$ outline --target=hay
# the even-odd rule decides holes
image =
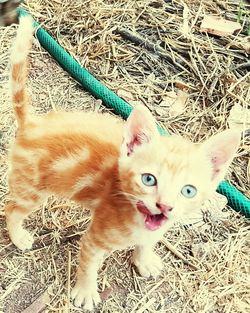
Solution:
[[[185,11],[183,1],[144,0],[138,1],[112,1],[96,0],[88,1],[28,0],[26,6],[45,28],[84,66],[112,90],[128,92],[135,102],[139,100],[150,108],[158,120],[172,132],[199,141],[226,127],[230,109],[236,102],[246,108],[250,99],[249,85],[250,81],[248,56],[244,48],[244,34],[249,26],[243,17],[243,34],[220,39],[199,32],[199,24],[204,14],[212,13],[233,19],[239,14],[239,1],[186,1]],[[107,258],[99,273],[99,288],[104,301],[95,312],[249,312],[249,267],[249,224],[245,218],[228,209],[228,217],[223,220],[207,217],[198,226],[178,227],[168,232],[164,240],[155,247],[164,261],[165,269],[157,280],[141,278],[129,262],[131,251],[117,251]],[[46,312],[80,312],[69,301],[69,290],[74,281],[78,250],[77,240],[86,229],[90,215],[68,201],[50,198],[43,206],[42,214],[36,213],[26,222],[27,228],[35,232],[36,243],[31,251],[22,253],[11,244],[7,234],[3,211],[0,211],[0,311],[6,313],[21,312],[47,291],[50,298]],[[30,86],[34,108],[39,113],[60,108],[68,110],[106,110],[103,105],[79,86],[36,44],[31,53],[31,63]],[[0,125],[1,165],[0,199],[2,208],[7,194],[6,178],[7,168],[7,153],[16,128],[8,92],[8,63],[10,43],[15,33],[15,27],[0,28],[0,72],[1,116]],[[238,157],[233,163],[228,179],[246,195],[250,196],[247,164],[249,157],[249,135],[243,141]],[[167,91],[174,91],[177,86],[186,86],[190,95],[186,110],[181,116],[170,116],[162,98]],[[122,36],[121,29],[132,30],[165,51],[166,57],[144,45],[139,46],[131,40]],[[170,242],[180,254],[168,251]],[[191,31],[186,28],[191,26]]]

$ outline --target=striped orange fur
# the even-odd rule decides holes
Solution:
[[[145,276],[157,276],[162,267],[161,260],[153,251],[154,245],[175,222],[179,222],[195,210],[199,211],[204,200],[208,198],[223,177],[234,156],[240,141],[240,135],[234,131],[224,131],[199,145],[177,136],[163,137],[159,135],[152,115],[145,107],[139,106],[134,109],[126,123],[108,114],[88,113],[51,112],[42,116],[28,114],[28,98],[26,90],[27,70],[27,58],[32,42],[32,20],[28,17],[22,17],[11,57],[11,82],[13,106],[18,122],[16,137],[10,153],[9,186],[11,200],[5,207],[6,220],[11,240],[20,250],[32,248],[33,238],[23,227],[23,221],[50,195],[66,197],[90,208],[92,212],[92,220],[86,235],[82,238],[77,282],[71,293],[75,304],[90,310],[100,300],[97,290],[97,270],[105,253],[135,245],[133,260],[140,273]]]

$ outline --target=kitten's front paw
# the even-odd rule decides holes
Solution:
[[[14,245],[22,251],[31,249],[34,241],[33,237],[29,232],[24,229],[20,229],[11,234],[11,239]]]
[[[92,311],[94,307],[94,305],[97,305],[101,300],[99,295],[96,289],[96,287],[91,287],[91,285],[83,286],[79,285],[81,284],[76,284],[71,293],[71,298],[73,302],[76,307],[82,307],[86,310]]]
[[[150,254],[145,257],[137,257],[139,256],[135,254],[133,257],[133,262],[134,264],[137,268],[141,276],[146,277],[148,277],[147,278],[151,276],[154,278],[156,278],[160,273],[163,268],[163,265],[161,260],[159,256],[153,253]]]

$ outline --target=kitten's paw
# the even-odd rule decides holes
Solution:
[[[85,287],[86,286],[81,286],[80,284],[76,284],[71,293],[71,298],[73,302],[76,307],[82,307],[86,310],[92,311],[94,307],[94,305],[97,305],[101,300],[99,295],[96,289],[96,287],[92,287],[89,285]]]
[[[160,273],[163,268],[163,265],[161,260],[159,256],[153,253],[149,255],[146,256],[148,257],[141,258],[139,259],[135,254],[135,257],[133,257],[133,262],[137,268],[141,276],[146,277],[148,277],[147,278],[151,276],[154,278],[156,278]]]
[[[21,229],[15,232],[15,233],[11,235],[11,239],[14,245],[22,251],[31,249],[34,241],[33,237],[29,232],[24,229]]]

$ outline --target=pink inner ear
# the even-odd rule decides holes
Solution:
[[[144,134],[135,134],[131,139],[131,141],[127,143],[127,156],[130,156],[133,152],[135,147],[140,145],[143,143],[141,142],[146,142],[148,141],[146,135]]]
[[[213,170],[213,174],[212,179],[213,179],[219,174],[221,170],[221,166],[226,162],[225,158],[223,158],[223,154],[222,152],[220,156],[220,154],[212,156],[211,160],[212,162]]]
[[[211,161],[212,166],[213,170],[212,179],[216,178],[216,176],[221,175],[222,178],[225,175],[226,171],[230,164],[236,152],[240,142],[240,133],[231,130],[227,130],[209,139],[205,144],[208,156]]]
[[[134,151],[136,147],[149,142],[158,136],[159,136],[155,122],[155,121],[149,110],[146,107],[139,106],[133,110],[128,118],[124,136],[126,142],[127,156],[131,155]]]

